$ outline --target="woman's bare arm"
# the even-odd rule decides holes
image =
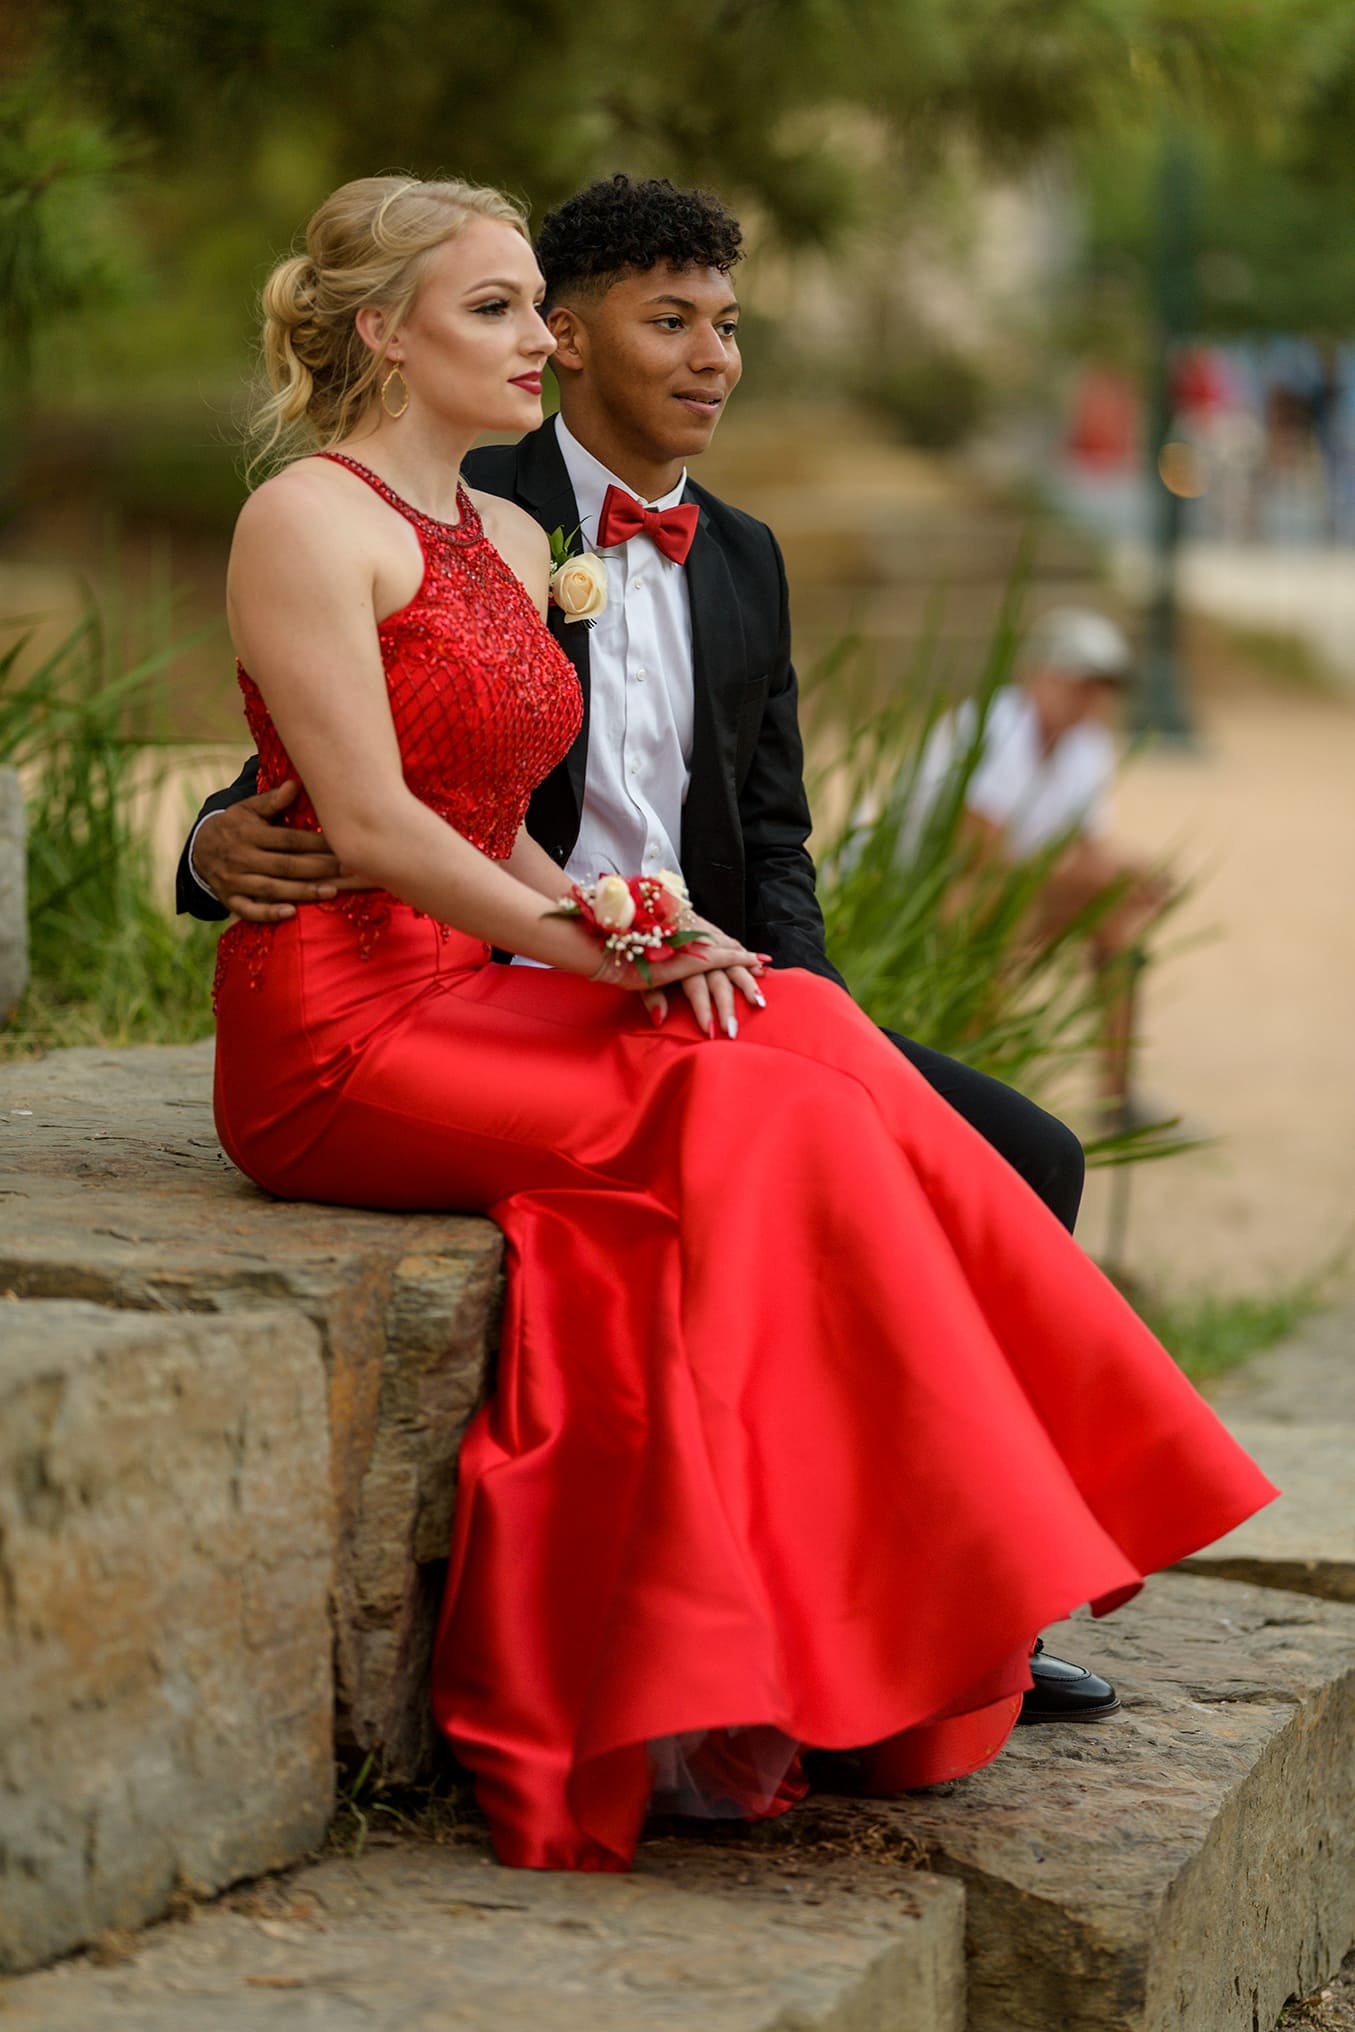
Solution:
[[[504,864],[518,880],[539,895],[557,902],[570,894],[571,879],[549,853],[532,838],[524,826],[520,831],[512,853]]]

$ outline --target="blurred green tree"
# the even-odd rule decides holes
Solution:
[[[31,383],[36,351],[45,333],[62,320],[114,301],[120,293],[125,272],[126,222],[115,200],[125,158],[99,121],[87,114],[68,114],[56,107],[38,79],[29,78],[0,85],[0,391],[11,402]]]
[[[35,370],[50,341],[94,310],[106,310],[120,299],[130,266],[131,218],[119,199],[126,157],[94,115],[63,110],[34,76],[0,81],[0,526],[11,521],[24,454]]]
[[[1355,185],[1355,11],[1323,0],[1291,0],[1275,9],[1282,33],[1266,40],[1236,91],[1215,102],[1193,129],[1195,201],[1194,320],[1201,333],[1219,337],[1274,332],[1334,333],[1355,330],[1355,241],[1347,226]],[[1156,225],[1153,192],[1159,173],[1160,131],[1146,117],[1100,132],[1089,125],[1077,144],[1080,179],[1088,200],[1084,276],[1107,315],[1099,326],[1093,301],[1083,336],[1096,350],[1114,352],[1144,330]]]
[[[1167,93],[1200,106],[1314,110],[1327,106],[1332,66],[1355,66],[1355,38],[1338,27],[1345,0],[1338,0],[1003,0],[679,0],[659,11],[620,0],[594,0],[586,11],[558,0],[389,0],[200,0],[28,0],[11,66],[40,80],[58,115],[143,149],[128,203],[146,236],[148,269],[132,342],[127,324],[99,334],[104,371],[134,378],[138,355],[191,361],[195,372],[239,356],[252,282],[323,191],[346,177],[398,166],[426,175],[442,167],[528,193],[538,214],[584,179],[617,168],[715,184],[783,244],[834,246],[855,220],[895,206],[925,205],[929,174],[960,146],[986,161],[1017,162],[1057,141],[1132,118]],[[1326,117],[1339,132],[1339,93]],[[64,227],[45,242],[53,261]]]
[[[1319,179],[1284,149],[1265,149],[1216,131],[1197,139],[1195,173],[1194,324],[1201,334],[1221,338],[1277,332],[1347,333],[1355,328],[1355,242],[1348,225],[1355,184],[1339,172]],[[1076,337],[1099,354],[1133,352],[1142,339],[1152,264],[1153,191],[1158,172],[1155,136],[1121,137],[1112,152],[1102,144],[1086,151],[1087,234],[1081,276],[1092,297]]]

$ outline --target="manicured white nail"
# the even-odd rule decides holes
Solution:
[[[766,999],[761,992],[754,990],[753,1000],[756,1006],[760,1008],[766,1008]]]
[[[738,1027],[737,1020],[731,1015],[725,1020],[725,1028],[727,1036],[732,1040],[737,1038],[738,1032]]]

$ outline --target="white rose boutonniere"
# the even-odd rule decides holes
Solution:
[[[569,546],[574,537],[565,538],[562,529],[558,528],[550,534],[551,570],[549,584],[549,600],[563,612],[567,623],[582,621],[590,625],[607,607],[607,580],[605,563],[596,553],[584,551],[570,556]]]

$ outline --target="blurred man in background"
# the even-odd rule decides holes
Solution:
[[[1093,610],[1068,608],[1050,611],[1030,631],[1014,684],[995,693],[982,728],[980,749],[966,787],[962,831],[981,861],[997,856],[1012,862],[1052,855],[1037,907],[1035,935],[1051,941],[1089,912],[1085,938],[1106,999],[1101,1094],[1108,1127],[1127,1130],[1161,1118],[1162,1112],[1135,1101],[1130,1090],[1135,990],[1145,933],[1169,898],[1167,879],[1115,844],[1109,836],[1109,799],[1118,760],[1111,726],[1134,667],[1129,643],[1117,625]],[[915,812],[928,812],[954,771],[967,765],[978,730],[978,708],[971,700],[939,720],[929,739],[917,777]]]

